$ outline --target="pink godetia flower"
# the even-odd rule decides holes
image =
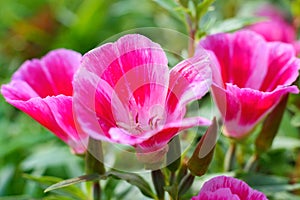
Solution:
[[[192,198],[191,200],[267,200],[267,198],[263,193],[253,189],[247,184],[244,182],[238,179],[232,177],[222,176],[217,176],[205,182],[198,195]]]
[[[267,115],[280,101],[282,96],[289,93],[299,93],[297,86],[289,86],[297,79],[300,65],[299,59],[295,57],[295,52],[292,46],[289,44],[278,42],[266,42],[262,36],[251,31],[243,30],[230,34],[222,33],[209,36],[204,39],[200,42],[199,47],[207,49],[211,53],[211,58],[217,64],[213,65],[213,80],[212,91],[216,104],[219,109],[223,119],[224,125],[224,134],[230,137],[239,139],[247,136],[263,117]]]
[[[47,55],[40,59],[35,59],[27,61],[13,74],[11,82],[1,87],[1,91],[7,102],[26,113],[41,124],[51,131],[58,137],[70,146],[74,152],[74,153],[81,154],[85,151],[84,141],[88,137],[82,133],[80,136],[76,129],[72,109],[72,95],[73,91],[72,82],[74,73],[79,67],[82,56],[78,53],[70,50],[63,49],[59,49],[49,52]]]
[[[114,43],[105,44],[89,52],[83,56],[82,64],[74,79],[74,110],[79,127],[94,139],[133,146],[136,150],[138,157],[142,162],[149,163],[160,162],[168,149],[168,142],[180,131],[191,127],[211,124],[208,120],[200,117],[184,118],[187,103],[201,98],[209,90],[211,83],[210,59],[204,51],[199,52],[198,56],[185,60],[177,65],[169,72],[168,61],[164,52],[160,46],[142,35],[134,34],[122,37]]]
[[[300,41],[296,41],[297,39],[297,32],[295,27],[285,19],[285,13],[280,10],[276,7],[272,5],[268,4],[265,4],[259,9],[255,12],[255,16],[263,17],[267,18],[262,22],[258,22],[246,28],[260,34],[268,41],[279,41],[292,44],[294,47],[296,51],[296,55],[300,55]]]

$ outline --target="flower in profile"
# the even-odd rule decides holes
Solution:
[[[217,176],[204,183],[204,184],[200,191],[198,195],[191,198],[193,199],[190,200],[267,200],[267,198],[263,193],[253,189],[247,184],[244,182],[238,179],[232,177],[222,176]]]
[[[297,40],[297,32],[295,27],[285,19],[285,13],[273,5],[269,4],[262,5],[254,14],[257,16],[266,18],[263,22],[258,22],[246,28],[260,34],[268,41],[279,41],[292,44],[296,50],[296,54],[299,55],[300,53],[300,45],[299,41],[295,41]]]
[[[297,86],[291,86],[298,76],[298,70],[300,66],[300,61],[295,56],[295,52],[292,46],[288,44],[279,42],[266,42],[262,36],[251,31],[243,30],[232,34],[222,33],[209,36],[202,40],[199,45],[209,51],[211,55],[211,59],[217,64],[213,65],[213,79],[212,92],[216,103],[223,118],[224,126],[224,134],[230,137],[239,139],[247,136],[263,117],[267,115],[279,102],[282,96],[289,93],[299,93]]]
[[[134,34],[122,37],[114,43],[109,43],[101,46],[89,52],[83,56],[82,65],[75,76],[74,85],[74,110],[79,127],[93,138],[100,140],[134,146],[141,161],[148,163],[155,163],[160,161],[166,153],[168,142],[181,130],[200,125],[209,125],[211,121],[198,117],[184,118],[186,110],[186,104],[194,100],[199,99],[206,94],[211,84],[211,74],[209,56],[203,51],[199,52],[197,56],[183,61],[169,71],[168,66],[168,61],[164,52],[160,46],[142,35]]]
[[[7,102],[26,113],[41,124],[51,131],[58,137],[70,146],[75,153],[80,154],[84,153],[85,149],[83,142],[88,138],[82,133],[80,136],[76,129],[72,109],[72,97],[73,89],[72,82],[75,71],[78,69],[82,57],[79,53],[69,50],[63,49],[59,49],[49,52],[47,55],[40,59],[35,59],[24,62],[20,68],[13,74],[11,82],[1,87],[1,91]]]

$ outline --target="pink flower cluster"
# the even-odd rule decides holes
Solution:
[[[72,148],[75,153],[80,154],[85,153],[89,137],[108,142],[130,145],[135,148],[140,160],[146,163],[156,163],[161,161],[168,150],[168,142],[182,130],[197,126],[208,126],[210,121],[199,116],[186,118],[186,107],[188,103],[200,99],[211,89],[214,100],[221,113],[224,124],[224,134],[230,137],[240,139],[246,137],[254,128],[280,101],[282,97],[290,93],[299,93],[298,87],[292,85],[298,76],[300,61],[296,56],[295,48],[291,44],[295,39],[290,29],[285,30],[292,34],[281,34],[289,38],[275,39],[288,43],[272,42],[266,35],[262,36],[252,31],[244,30],[233,33],[222,33],[208,36],[200,41],[198,48],[194,56],[181,62],[169,70],[167,57],[160,46],[144,36],[136,34],[126,35],[115,42],[106,44],[94,49],[82,56],[78,53],[70,50],[61,49],[52,51],[39,60],[35,59],[25,62],[13,76],[11,82],[1,87],[1,91],[7,102],[26,113],[51,131]],[[205,183],[198,196],[192,200],[219,199],[255,199],[262,200],[266,198],[263,194],[250,188],[247,184],[236,179],[222,176],[213,179]],[[260,33],[258,24],[249,28]],[[278,26],[283,27],[283,22],[277,17],[273,17],[278,20]]]

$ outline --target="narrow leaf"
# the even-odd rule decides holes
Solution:
[[[203,1],[199,4],[197,6],[197,15],[198,19],[197,20],[201,19],[204,14],[207,13],[207,12],[209,8],[214,2],[216,0],[205,0]]]
[[[239,18],[231,18],[218,23],[214,24],[215,25],[208,30],[209,35],[210,34],[214,34],[224,32],[231,32],[235,31],[244,27],[252,24],[256,22],[258,22],[262,20],[261,18],[253,17],[241,17]]]
[[[149,197],[154,198],[155,196],[148,183],[140,176],[136,174],[127,172],[125,173],[120,172],[116,171],[109,171],[102,175],[97,174],[93,174],[85,175],[79,177],[66,180],[57,183],[49,187],[44,191],[46,192],[66,187],[75,184],[83,182],[92,181],[97,181],[106,179],[110,177],[127,181],[128,183],[139,188],[139,189],[144,195]]]
[[[88,174],[90,175],[85,175],[78,177],[61,181],[47,188],[44,192],[47,192],[58,189],[73,185],[73,184],[82,183],[80,182],[95,181],[101,179],[100,175],[96,174]]]
[[[151,188],[147,182],[140,176],[138,174],[132,173],[127,173],[129,172],[124,173],[116,171],[111,171],[106,173],[107,176],[110,176],[117,179],[121,179],[126,181],[130,184],[135,186],[138,187],[141,192],[146,196],[151,198],[155,198],[155,196]]]
[[[46,176],[38,177],[33,176],[28,174],[24,174],[23,177],[27,179],[35,182],[40,184],[43,187],[48,187],[58,182],[62,181],[62,179],[55,177]],[[81,191],[81,189],[75,186],[70,186],[72,187],[65,188],[59,189],[61,190],[56,191],[56,193],[64,196],[68,196],[73,198],[74,199],[85,199],[87,198],[85,194]]]

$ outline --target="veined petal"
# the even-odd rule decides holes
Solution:
[[[205,182],[200,191],[198,196],[197,197],[193,197],[192,200],[201,200],[203,199],[199,197],[204,197],[209,196],[215,198],[210,198],[208,199],[225,200],[230,200],[235,199],[246,200],[250,199],[263,200],[267,200],[266,196],[262,193],[258,191],[253,189],[246,183],[238,179],[231,177],[221,176],[217,176]]]
[[[210,52],[210,53],[212,57],[210,58],[216,61],[214,62],[219,64],[218,65],[214,65],[212,66],[213,78],[214,82],[217,82],[221,84],[220,77],[223,82],[229,82],[230,78],[230,74],[231,52],[231,47],[230,45],[231,39],[229,35],[220,33],[221,34],[216,34],[208,36],[204,39],[200,41],[199,46],[197,49],[197,52],[199,48],[201,52],[202,47]]]
[[[186,106],[186,104],[194,100],[199,99],[207,93],[210,88],[212,81],[212,76],[210,66],[212,64],[208,56],[207,52],[198,50],[196,55],[189,59],[185,60],[181,62],[172,69],[170,73],[170,81],[169,88],[170,90],[167,99],[167,104],[169,108],[170,113],[174,112],[176,106],[179,106],[179,110]]]
[[[88,138],[87,134],[81,132],[79,131],[81,130],[76,128],[72,110],[72,97],[63,95],[57,95],[59,96],[50,97],[46,97],[44,100],[50,108],[54,118],[59,127],[66,133],[67,137],[67,141],[64,141],[71,146],[76,153],[84,153],[86,149]]]
[[[267,72],[268,56],[268,50],[266,41],[259,35],[253,32],[249,31],[239,31],[232,35],[232,52],[230,69],[231,79],[229,82],[233,83],[240,87],[248,87],[254,89],[259,89],[262,83]]]
[[[50,82],[48,77],[50,76],[47,71],[42,65],[39,59],[32,59],[34,60],[27,61],[22,64],[18,71],[15,72],[11,80],[18,81],[16,80],[25,82],[34,90],[36,94],[42,98],[43,98],[47,96],[51,96],[55,95],[55,93],[52,87],[52,83]]]
[[[45,99],[38,97],[31,98],[28,100],[22,100],[6,98],[7,102],[24,112],[44,126],[55,134],[59,138],[72,147],[73,151],[80,154],[84,152],[85,150],[84,144],[82,144],[82,141],[77,132],[74,123],[72,113],[72,106],[71,108],[72,101],[71,97],[61,95],[58,97],[48,97]],[[2,91],[4,96],[7,94],[7,89],[3,85]]]
[[[14,80],[9,83],[10,84],[5,84],[1,86],[1,93],[5,98],[8,102],[13,100],[17,100],[26,101],[32,98],[39,97],[39,96],[31,87],[28,83],[23,81],[24,80]]]
[[[11,80],[21,80],[27,83],[39,96],[43,98],[47,96],[54,96],[60,94],[71,96],[73,91],[72,88],[72,81],[75,70],[76,71],[80,64],[81,55],[79,53],[69,50],[62,49],[58,49],[50,52],[45,56],[39,60],[40,59],[34,59],[30,61],[26,61],[13,76]]]
[[[68,96],[72,96],[73,92],[72,82],[73,78],[74,75],[78,68],[79,68],[82,57],[80,53],[71,50],[61,49],[57,49],[59,50],[52,51],[42,58],[41,61],[42,66],[47,70],[50,77],[48,77],[51,84],[54,92],[56,95],[61,94],[67,95]]]
[[[109,139],[108,131],[111,127],[116,126],[117,120],[126,120],[129,122],[128,112],[119,101],[118,96],[114,94],[114,91],[107,82],[101,79],[93,73],[88,71],[84,68],[80,68],[76,74],[74,80],[74,87],[73,106],[77,124],[82,130],[91,136],[96,139],[104,140],[108,141]]]
[[[268,63],[268,58],[267,43],[261,36],[250,31],[246,31],[242,30],[244,31],[239,31],[234,34],[235,35],[223,33],[211,35],[200,41],[200,45],[204,48],[213,52],[219,63],[220,69],[216,68],[213,68],[213,79],[219,81],[219,73],[221,73],[221,76],[224,83],[229,82],[234,83],[240,87],[249,87],[254,89],[258,89],[262,83],[262,82],[267,71],[266,67]]]
[[[120,98],[125,97],[125,103],[128,104],[128,97],[132,97],[133,93],[138,89],[142,87],[139,92],[135,93],[134,96],[130,103],[139,106],[147,106],[147,104],[152,104],[157,103],[163,105],[167,91],[167,86],[169,81],[168,68],[167,64],[168,62],[164,52],[159,45],[153,42],[144,36],[136,34],[124,36],[114,43],[107,44],[93,50],[84,55],[82,66],[91,72],[95,73],[100,78],[107,82],[113,89],[117,89],[119,94]]]
[[[228,188],[222,188],[218,189],[214,192],[208,191],[200,193],[197,197],[194,197],[190,200],[241,200],[238,195],[234,194],[232,194],[231,190]]]
[[[237,138],[241,138],[247,135],[261,119],[269,113],[279,102],[282,96],[288,93],[298,93],[299,91],[296,86],[291,86],[283,87],[285,86],[280,86],[271,92],[263,92],[255,90],[248,88],[239,88],[235,85],[227,84],[226,97],[226,109],[224,125],[225,127],[224,134],[231,137]],[[218,96],[214,98],[219,98]],[[252,111],[255,110],[255,112]]]
[[[262,91],[271,91],[275,89],[278,85],[289,85],[293,83],[295,81],[299,74],[298,72],[300,64],[300,60],[299,59],[295,57],[295,53],[294,49],[291,45],[278,42],[269,42],[268,45],[270,52],[268,70],[268,72],[260,89]]]

